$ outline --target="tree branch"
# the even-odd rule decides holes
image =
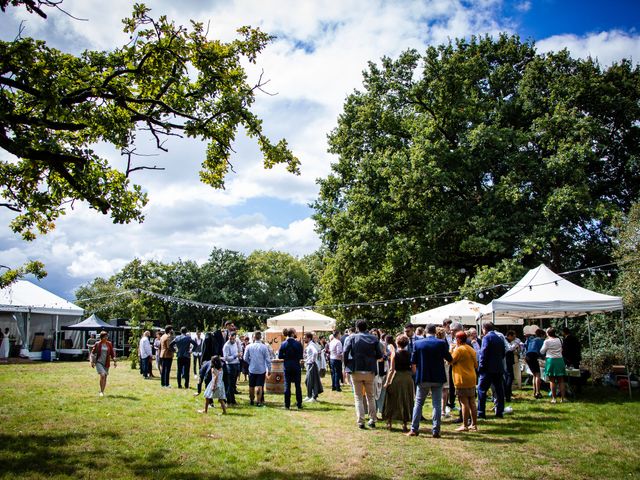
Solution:
[[[23,91],[39,98],[42,98],[43,94],[38,90],[23,83],[10,78],[4,77],[0,77],[0,85],[6,85],[13,88]]]
[[[13,123],[38,126],[43,126],[50,129],[55,130],[78,131],[85,129],[88,125],[66,122],[57,122],[41,118],[35,118],[24,115],[15,115],[9,114],[4,117],[9,123]]]
[[[72,163],[78,165],[86,164],[86,159],[75,155],[53,152],[49,150],[38,150],[31,148],[22,148],[15,142],[8,137],[4,129],[0,128],[0,147],[7,151],[20,158],[43,161],[49,164],[53,164],[52,161],[60,163]]]

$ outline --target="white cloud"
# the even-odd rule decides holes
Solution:
[[[614,31],[594,33],[581,36],[571,34],[557,35],[536,42],[537,48],[539,52],[557,51],[567,48],[574,57],[586,58],[591,57],[598,60],[601,65],[605,67],[624,58],[631,59],[637,64],[640,60],[640,35],[614,30]]]

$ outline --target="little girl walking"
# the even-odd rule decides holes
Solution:
[[[214,356],[211,360],[211,368],[212,378],[204,393],[204,399],[205,401],[204,410],[198,410],[198,413],[208,413],[209,400],[213,399],[218,399],[224,414],[226,414],[226,395],[223,380],[222,363],[219,356]]]

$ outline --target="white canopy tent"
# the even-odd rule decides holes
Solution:
[[[625,362],[628,376],[629,372],[627,353],[626,328],[624,323],[623,304],[622,298],[603,294],[589,290],[574,284],[553,272],[542,263],[540,266],[529,271],[518,283],[502,296],[489,304],[483,312],[483,318],[489,316],[496,322],[519,318],[534,319],[587,316],[591,314],[621,311],[621,317],[624,340]],[[589,342],[591,345],[590,325],[588,322],[589,334]],[[631,396],[631,388],[629,383],[629,392]]]
[[[485,309],[486,305],[468,300],[461,300],[422,312],[411,316],[411,323],[417,325],[442,324],[443,320],[449,319],[460,322],[466,326],[476,326],[478,321],[482,314],[483,309]],[[497,322],[500,324],[522,324],[522,319],[505,319],[507,320]]]
[[[267,320],[267,325],[271,331],[273,329],[294,328],[299,332],[318,331],[330,331],[335,330],[336,320],[332,318],[308,309],[298,309],[276,316],[272,317]]]
[[[617,311],[623,310],[622,298],[598,293],[581,287],[558,275],[542,264],[538,267],[531,270],[513,287],[501,297],[491,302],[483,312],[483,316],[490,315],[497,321],[509,319],[516,319],[525,318],[530,319],[543,318],[574,317],[589,314]]]
[[[21,355],[28,356],[32,358],[39,358],[42,352],[28,352],[34,340],[35,333],[42,333],[46,337],[54,337],[60,326],[72,324],[81,320],[84,310],[70,302],[28,281],[19,280],[0,290],[0,324],[2,328],[9,327],[11,334],[18,338],[21,343]],[[54,343],[58,342],[56,337]]]

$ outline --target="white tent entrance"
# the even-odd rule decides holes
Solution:
[[[279,349],[279,343],[284,340],[282,333],[283,328],[295,328],[297,332],[303,333],[314,331],[334,331],[337,320],[309,309],[304,308],[294,310],[280,315],[269,318],[267,321],[268,330],[266,332],[267,340],[272,346],[274,350]]]
[[[591,314],[620,311],[623,334],[626,373],[629,378],[628,349],[627,345],[622,298],[603,294],[586,289],[574,284],[550,270],[542,264],[538,267],[531,270],[513,287],[501,297],[491,302],[483,313],[483,317],[489,315],[496,322],[512,319],[536,319],[587,316]],[[631,397],[631,388],[629,380],[629,393]],[[589,334],[590,325],[588,321]]]
[[[59,339],[56,334],[60,326],[76,323],[82,318],[84,310],[70,302],[28,281],[19,280],[0,290],[0,328],[8,328],[15,339],[16,350],[18,347],[21,356],[36,359],[40,359],[44,350],[57,350]]]
[[[453,321],[458,321],[466,326],[477,326],[478,321],[482,314],[486,309],[486,305],[468,300],[461,300],[422,312],[411,316],[411,324],[420,325],[436,324],[441,325],[444,320],[449,319]],[[521,319],[506,319],[498,321],[498,324],[518,325],[523,323]]]

